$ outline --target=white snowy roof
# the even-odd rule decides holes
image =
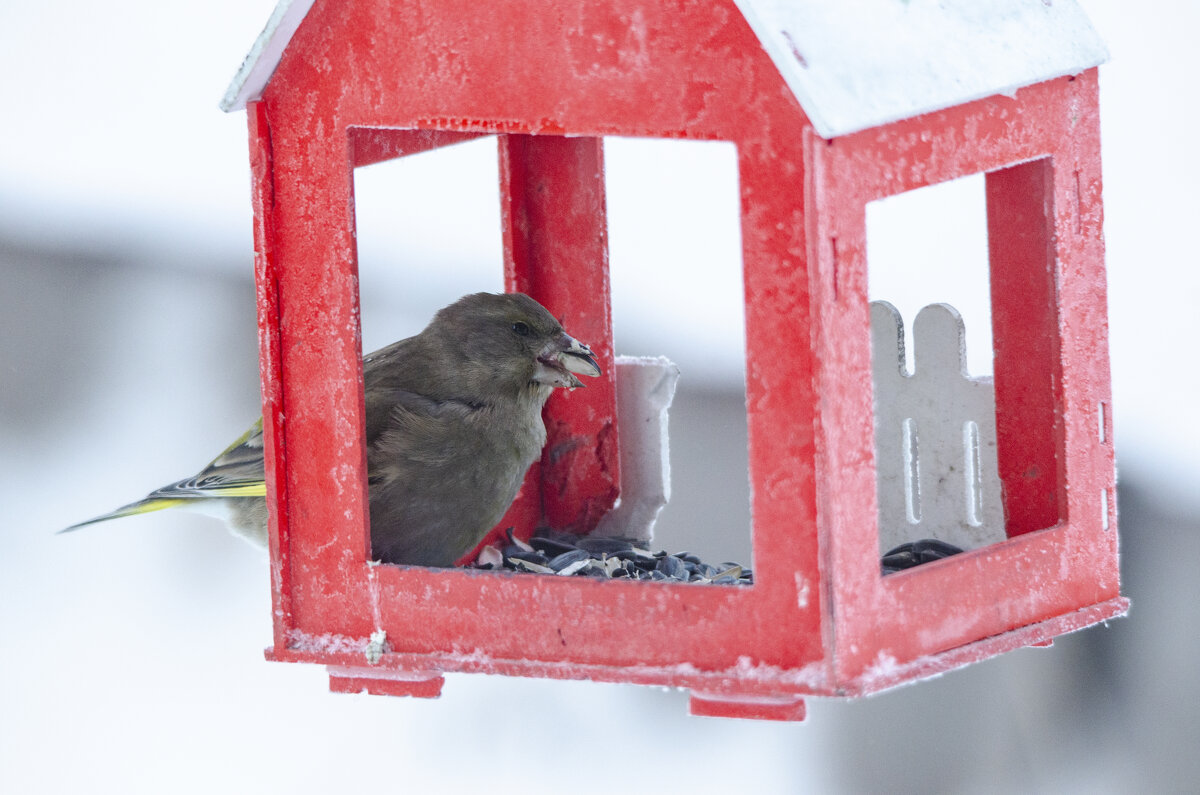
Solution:
[[[1079,73],[1107,60],[1106,48],[1075,0],[734,0],[817,130],[826,139],[1019,88],[1060,76]]]
[[[830,138],[1022,87],[1067,74],[1076,74],[1106,61],[1108,52],[1076,0],[734,0],[822,138]],[[237,110],[261,96],[286,47],[314,0],[281,0],[220,102],[223,110]]]

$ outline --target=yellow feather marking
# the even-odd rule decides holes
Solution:
[[[223,497],[265,497],[266,493],[265,481],[260,483],[248,484],[211,489],[213,492]]]
[[[119,514],[119,516],[136,515],[153,512],[178,506],[189,501],[182,499],[158,499],[141,503],[135,504]]]

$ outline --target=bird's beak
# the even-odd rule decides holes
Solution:
[[[603,374],[591,350],[584,344],[564,333],[556,340],[548,344],[537,358],[538,366],[534,381],[549,386],[574,388],[586,386],[575,374],[597,377]]]

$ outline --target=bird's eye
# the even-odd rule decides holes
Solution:
[[[512,324],[512,330],[519,336],[525,337],[531,335],[531,328],[524,322],[518,321]]]

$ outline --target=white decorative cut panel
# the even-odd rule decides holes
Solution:
[[[929,304],[918,313],[913,327],[914,367],[911,375],[906,371],[903,324],[898,310],[885,301],[871,303],[871,320],[878,506],[881,553],[905,542],[933,538],[969,550],[1005,539],[996,447],[994,386],[990,377],[972,378],[967,373],[964,323],[957,310],[946,304]]]

